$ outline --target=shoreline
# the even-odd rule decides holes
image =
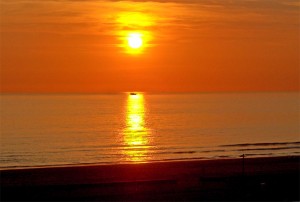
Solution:
[[[245,158],[243,164],[243,158],[235,159],[193,160],[185,161],[176,161],[141,163],[98,165],[83,165],[18,169],[0,170],[1,182],[1,199],[6,200],[16,200],[20,199],[31,200],[150,200],[220,200],[224,199],[233,200],[271,199],[282,200],[299,200],[299,188],[300,156],[285,156],[283,157],[273,157]],[[156,193],[155,197],[152,193]]]
[[[219,161],[233,160],[242,159],[242,156],[234,158],[235,157],[214,158],[194,158],[172,159],[161,160],[139,161],[126,161],[118,163],[114,162],[99,162],[91,163],[65,164],[44,165],[24,166],[16,166],[0,167],[0,172],[2,171],[17,170],[38,169],[51,168],[66,168],[75,167],[104,166],[125,165],[145,164],[160,163],[184,162],[213,161]],[[273,158],[294,158],[299,156],[300,158],[300,155],[290,155],[268,156],[254,156],[245,154],[245,159],[262,159],[262,158],[266,159]]]

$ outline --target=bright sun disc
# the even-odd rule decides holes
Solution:
[[[134,34],[130,34],[128,37],[128,44],[131,48],[136,49],[141,47],[143,43],[142,39],[140,34],[136,33],[132,33]]]

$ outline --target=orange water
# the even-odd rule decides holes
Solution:
[[[119,163],[187,159],[235,158],[245,153],[248,157],[265,156],[299,155],[300,150],[299,113],[299,93],[258,93],[182,94],[146,94],[140,93],[133,95],[122,93],[123,94],[73,95],[1,95],[1,153],[0,160],[2,168],[7,167],[38,166],[95,163]]]

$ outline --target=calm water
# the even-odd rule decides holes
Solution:
[[[231,94],[142,94],[134,95],[124,94],[102,95],[1,95],[1,149],[0,164],[2,168],[13,167],[97,163],[124,163],[142,161],[150,161],[192,159],[236,158],[245,153],[250,157],[263,156],[298,155],[300,151],[299,106],[299,93],[245,93]]]

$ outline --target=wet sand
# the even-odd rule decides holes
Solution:
[[[83,200],[88,201],[135,200],[139,201],[160,200],[166,201],[201,200],[247,200],[298,201],[300,200],[299,189],[300,156],[288,157],[250,158],[245,158],[243,167],[243,159],[205,160],[160,162],[136,164],[102,165],[75,166],[61,167],[33,168],[8,170],[1,170],[1,201],[6,200],[44,200],[57,201],[70,200],[74,201]]]

